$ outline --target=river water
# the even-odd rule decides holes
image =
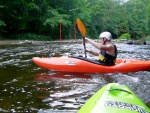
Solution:
[[[116,83],[120,83],[128,86],[149,108],[150,106],[150,70],[124,74],[120,73],[104,74],[85,74],[69,73],[53,72],[48,70],[42,69],[37,66],[32,62],[32,58],[37,56],[42,57],[47,57],[67,55],[80,55],[84,56],[83,45],[81,42],[53,42],[55,43],[50,42],[44,43],[46,42],[42,42],[37,44],[14,44],[9,45],[9,44],[0,46],[0,85],[1,88],[0,93],[0,112],[22,112],[43,113],[47,112],[52,113],[76,113],[79,108],[98,90],[103,86],[107,84],[112,82]],[[116,43],[118,50],[118,58],[126,58],[146,60],[150,60],[150,45],[129,45],[120,43]],[[86,43],[86,49],[95,49],[90,45]],[[86,55],[90,58],[96,58],[88,54]]]

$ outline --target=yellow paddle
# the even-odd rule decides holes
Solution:
[[[85,41],[86,29],[84,25],[80,19],[77,19],[76,22],[78,28],[82,35],[84,48],[85,49],[84,54],[85,52],[85,57],[87,57],[86,54],[86,50]]]

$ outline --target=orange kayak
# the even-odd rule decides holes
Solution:
[[[40,67],[43,68],[54,71],[68,72],[87,73],[114,73],[119,72],[124,73],[140,71],[149,70],[150,68],[150,61],[139,60],[125,59],[117,59],[115,65],[111,66],[100,65],[99,63],[94,60],[88,59],[89,58],[80,57],[76,57],[63,56],[59,57],[43,58],[37,57],[33,57],[32,59],[35,64]]]

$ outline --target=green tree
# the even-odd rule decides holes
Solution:
[[[17,1],[15,0],[8,1],[2,0],[1,3],[2,3],[4,8],[0,11],[4,12],[1,14],[3,14],[2,16],[3,20],[6,25],[5,30],[6,30],[8,34],[17,33],[18,33],[18,30],[22,28],[23,26],[24,28],[24,24],[25,20],[24,16],[26,12],[25,4],[24,0]]]
[[[150,0],[149,3],[147,5],[146,10],[147,8],[147,12],[148,24],[148,32],[150,29]],[[150,35],[149,31],[148,33],[147,31],[147,35]]]
[[[4,7],[5,6],[0,5],[0,35],[3,31],[4,33],[3,28],[5,26],[6,26],[5,22],[3,21],[3,17],[2,12],[1,12]]]
[[[63,34],[63,38],[73,38],[73,30],[75,19],[80,18],[84,22],[87,31],[87,35],[94,38],[98,36],[100,32],[107,30],[111,32],[113,36],[118,37],[122,34],[127,33],[136,33],[139,38],[142,36],[149,34],[148,30],[150,27],[150,0],[130,0],[127,2],[123,2],[123,0],[59,0],[59,2],[56,0],[50,0],[52,1],[44,0],[13,0],[9,1],[5,0],[0,0],[0,32],[6,33],[7,35],[25,33],[30,33],[44,35],[48,35],[54,39],[58,39],[59,35],[59,24],[61,23],[63,27],[62,29]]]
[[[119,33],[118,25],[120,20],[121,15],[119,14],[121,14],[120,7],[121,7],[118,1],[109,0],[105,1],[107,0],[94,0],[91,2],[90,0],[88,4],[91,10],[89,10],[91,17],[88,18],[91,18],[91,22],[89,23],[90,25],[90,32],[91,30],[90,34],[91,34],[95,37],[96,37],[100,34],[99,33],[106,30],[112,32],[114,34],[118,35]]]
[[[148,29],[148,22],[147,13],[145,5],[140,1],[142,0],[129,0],[131,1],[127,4],[128,10],[128,14],[127,12],[128,18],[130,33],[135,33],[137,34],[137,38],[141,38],[146,33]]]

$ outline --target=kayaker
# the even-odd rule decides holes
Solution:
[[[111,40],[112,36],[111,33],[106,31],[107,32],[103,32],[99,35],[100,41],[100,43],[96,42],[93,40],[86,37],[85,40],[85,42],[87,42],[91,44],[96,48],[100,50],[100,52],[96,52],[91,50],[86,50],[86,52],[88,52],[93,55],[98,56],[99,62],[103,64],[110,65],[110,66],[115,64],[115,61],[117,57],[117,48],[115,44],[114,46],[111,42]]]

